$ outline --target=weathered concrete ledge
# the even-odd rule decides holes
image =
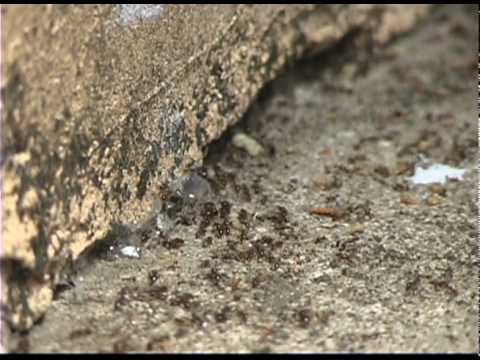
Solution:
[[[127,25],[119,19],[119,8],[110,5],[68,6],[6,6],[6,51],[2,90],[5,107],[2,150],[4,219],[3,234],[2,277],[7,286],[2,298],[9,324],[16,329],[27,329],[44,314],[52,299],[53,289],[66,267],[89,245],[105,236],[113,223],[129,223],[143,219],[162,190],[162,186],[202,161],[205,147],[241,118],[262,87],[297,58],[327,49],[349,34],[356,33],[366,46],[385,44],[395,35],[411,29],[420,17],[428,11],[428,6],[370,5],[230,5],[200,6],[170,5],[163,8],[157,20]]]

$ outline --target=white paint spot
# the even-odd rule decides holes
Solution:
[[[154,20],[158,18],[165,4],[119,4],[120,14],[120,19],[124,25],[126,25],[137,22],[140,20]]]
[[[137,248],[133,246],[128,246],[124,247],[120,250],[121,254],[127,257],[130,257],[139,258],[140,256]]]
[[[447,165],[439,164],[435,164],[425,169],[419,166],[416,167],[414,176],[407,178],[415,184],[422,184],[441,183],[443,184],[449,179],[463,180],[463,176],[466,170],[454,168]]]

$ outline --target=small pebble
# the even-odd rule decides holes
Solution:
[[[139,258],[140,256],[137,248],[133,246],[125,246],[127,247],[123,247],[120,251],[122,255],[128,257]]]
[[[429,188],[430,192],[433,194],[437,194],[443,197],[445,197],[447,192],[446,187],[442,185],[437,183],[433,183]]]
[[[233,136],[233,137],[232,141],[235,146],[244,150],[251,156],[253,157],[257,157],[258,156],[264,152],[264,148],[254,139],[244,133],[238,133]]]
[[[362,224],[356,223],[358,224],[353,224],[351,227],[351,233],[353,234],[357,233],[361,233],[365,231],[366,227],[364,224]]]
[[[425,201],[426,205],[432,207],[432,206],[436,206],[442,203],[442,200],[438,195],[434,194],[430,194],[426,199]]]
[[[400,200],[401,204],[409,206],[411,205],[415,205],[418,203],[417,199],[413,196],[407,194],[400,196]]]

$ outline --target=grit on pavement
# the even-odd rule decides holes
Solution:
[[[203,166],[182,180],[167,198],[161,199],[144,224],[116,224],[110,236],[91,250],[69,279],[57,289],[56,298],[44,319],[27,334],[9,334],[8,348],[12,351],[49,352],[116,352],[133,351],[190,352],[477,352],[478,327],[477,196],[478,136],[477,90],[478,16],[476,8],[456,5],[437,9],[425,23],[385,48],[362,52],[354,45],[358,39],[353,35],[327,53],[300,63],[267,87],[242,121],[211,147]],[[465,171],[463,178],[434,184],[413,184],[409,179],[417,170],[441,163]]]

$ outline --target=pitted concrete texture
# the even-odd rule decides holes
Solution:
[[[8,288],[2,299],[9,324],[16,329],[27,329],[44,314],[52,299],[52,288],[62,280],[62,274],[88,245],[107,236],[113,225],[143,221],[169,181],[201,163],[205,147],[239,119],[266,83],[276,77],[289,64],[305,55],[326,50],[347,36],[357,33],[360,47],[382,45],[394,36],[412,28],[420,17],[428,12],[429,6],[361,5],[204,5],[198,6],[174,5],[162,7],[158,16],[126,23],[121,8],[110,5],[45,5],[19,6],[4,6],[6,41],[5,74],[2,85],[5,107],[4,138],[2,152],[4,211],[2,274]]]

